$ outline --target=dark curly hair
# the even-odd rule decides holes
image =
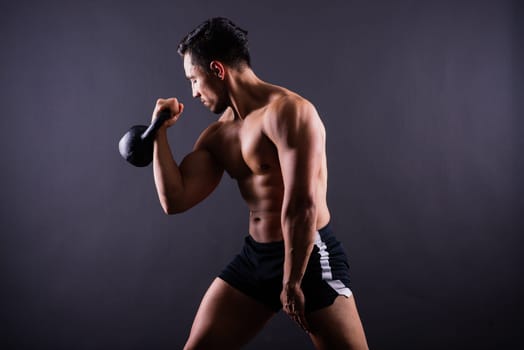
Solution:
[[[178,53],[183,57],[188,52],[191,56],[193,63],[203,67],[206,71],[210,70],[209,63],[214,60],[217,60],[233,67],[240,67],[243,63],[250,67],[251,62],[248,45],[247,31],[242,29],[236,25],[229,19],[221,17],[215,17],[205,21],[184,37],[180,42],[178,46]]]

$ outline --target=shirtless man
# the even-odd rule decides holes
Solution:
[[[317,349],[367,349],[367,343],[352,293],[348,287],[349,281],[346,257],[340,244],[333,235],[329,226],[330,216],[326,200],[327,184],[327,169],[325,149],[325,129],[315,107],[309,102],[291,91],[262,81],[252,72],[247,45],[247,33],[225,18],[214,18],[204,22],[184,38],[177,49],[183,58],[185,74],[191,84],[193,96],[221,117],[202,132],[193,149],[178,165],[173,158],[168,142],[166,130],[177,122],[185,107],[176,98],[158,99],[153,115],[154,119],[161,110],[171,110],[171,117],[157,132],[154,150],[154,178],[161,205],[168,215],[188,210],[206,198],[216,187],[225,171],[238,182],[239,190],[249,209],[249,232],[242,251],[213,282],[204,296],[194,321],[185,349],[238,349],[252,339],[270,318],[281,308],[307,332]]]

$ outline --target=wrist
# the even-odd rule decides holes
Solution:
[[[155,139],[157,139],[162,138],[167,139],[167,129],[165,125],[162,125],[156,132]]]
[[[287,289],[285,290],[291,289],[300,288],[302,280],[303,279],[294,278],[296,279],[284,279],[283,282],[283,289]]]

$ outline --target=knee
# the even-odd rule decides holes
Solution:
[[[216,341],[214,341],[208,337],[202,337],[190,336],[185,345],[183,349],[184,350],[204,350],[221,348],[222,347],[216,345],[221,343]]]
[[[314,335],[310,335],[312,339],[313,345],[314,343],[316,349],[323,350],[369,350],[368,346],[366,341],[361,339],[327,339],[320,337],[315,337]]]
[[[185,346],[184,346],[183,350],[194,350],[203,349],[203,347],[192,343],[186,342]]]
[[[196,350],[205,349],[206,347],[202,342],[191,338],[189,338],[186,342],[185,346],[184,346],[183,350]]]

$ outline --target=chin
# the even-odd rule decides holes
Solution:
[[[227,109],[227,105],[221,105],[217,106],[213,106],[212,108],[209,109],[215,114],[222,114]]]

